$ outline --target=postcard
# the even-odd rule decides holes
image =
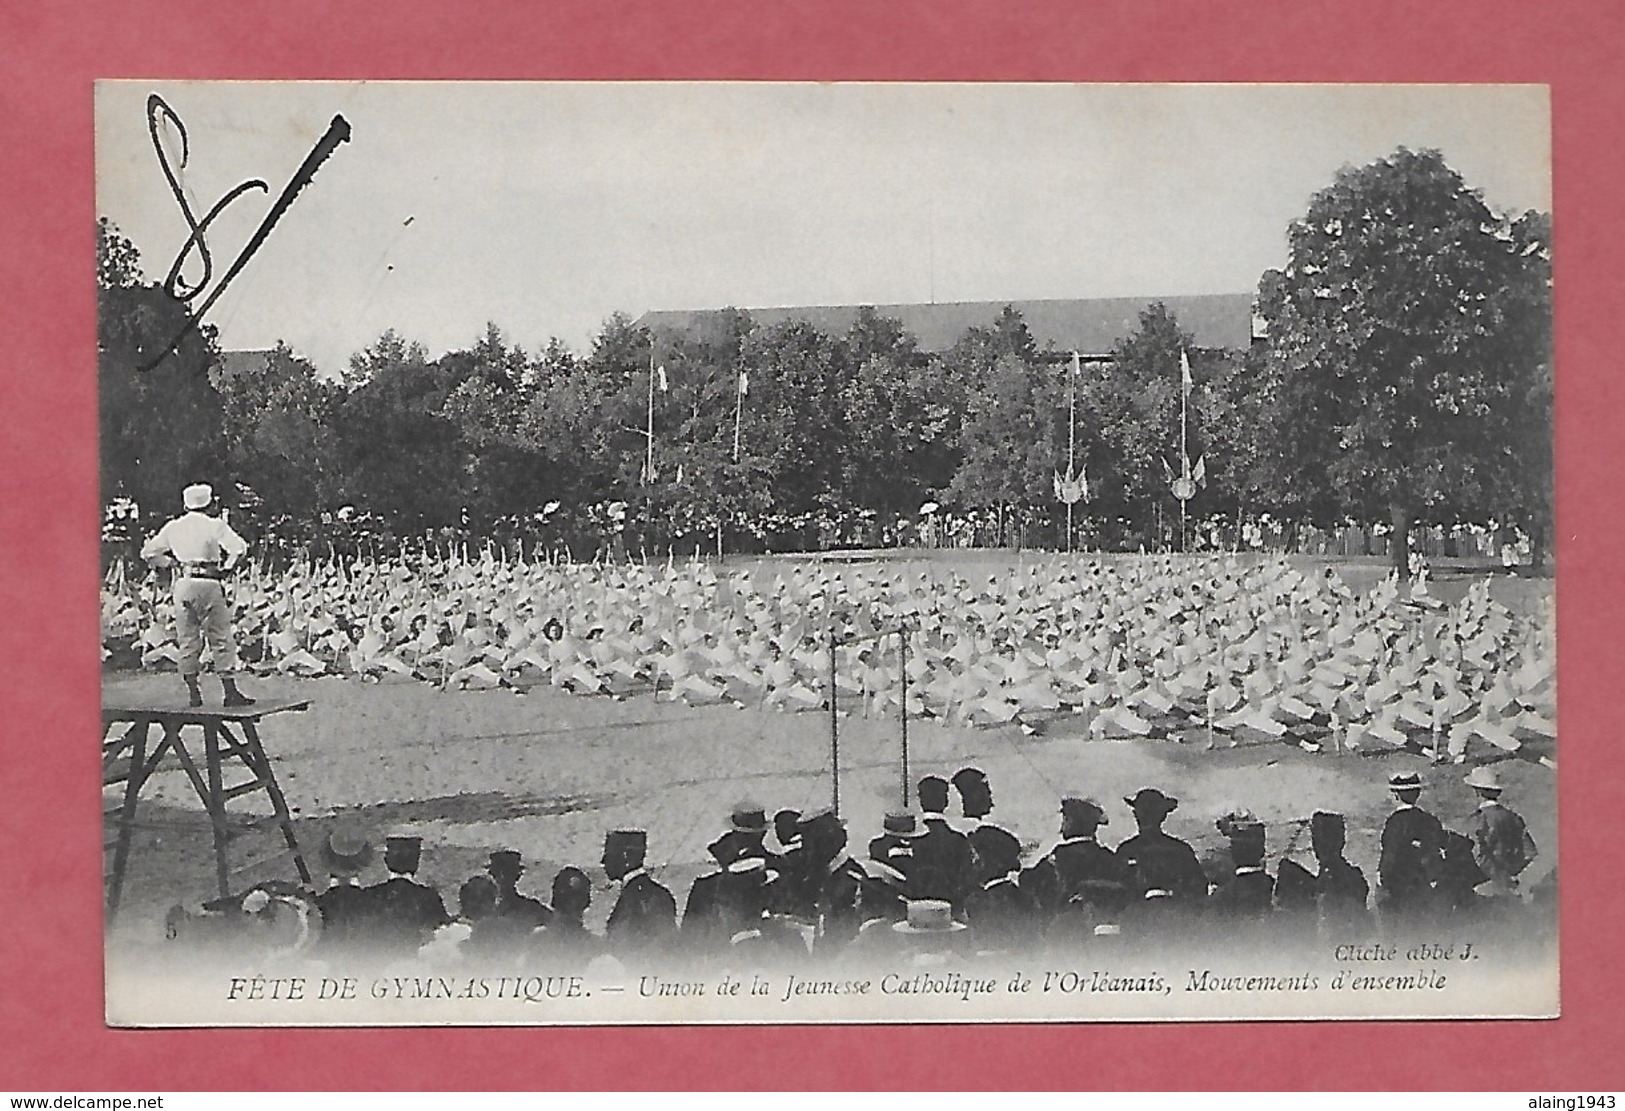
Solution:
[[[107,1022],[116,1026],[1086,1022],[1557,1017],[1559,1000],[1550,101],[1544,86],[101,81],[95,100]]]

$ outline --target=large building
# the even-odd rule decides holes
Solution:
[[[1182,328],[1194,335],[1197,348],[1245,350],[1257,335],[1252,294],[1199,295],[875,305],[878,314],[898,320],[927,353],[948,350],[969,328],[990,326],[1008,304],[1020,312],[1040,349],[1079,353],[1087,362],[1105,361],[1115,345],[1138,329],[1140,313],[1153,303],[1163,302]],[[830,334],[844,334],[856,319],[860,305],[745,309],[756,324],[771,325],[790,320],[803,320]],[[657,333],[700,332],[724,310],[661,310],[645,313],[636,323]]]

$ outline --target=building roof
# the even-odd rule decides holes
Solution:
[[[946,351],[970,328],[990,326],[1008,304],[1020,312],[1039,347],[1102,356],[1139,327],[1139,314],[1153,303],[1161,301],[1184,329],[1192,334],[1198,347],[1246,349],[1253,338],[1253,295],[1247,293],[1166,296],[873,305],[879,315],[896,319],[915,337],[923,351]],[[744,309],[757,324],[769,325],[801,319],[830,334],[844,334],[856,318],[861,305],[758,308]],[[645,313],[636,323],[655,331],[684,332],[700,328],[724,310],[658,310]]]
[[[273,353],[273,349],[259,349],[255,350],[223,350],[220,354],[220,378],[227,379],[246,373],[258,372],[264,369]]]

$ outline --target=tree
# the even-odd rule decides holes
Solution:
[[[750,370],[749,403],[743,414],[743,435],[751,453],[763,457],[776,512],[793,515],[835,509],[841,502],[841,459],[846,447],[846,424],[841,402],[847,370],[842,346],[808,322],[794,320],[754,330],[744,343],[741,359]]]
[[[1160,301],[1141,311],[1137,330],[1114,345],[1111,364],[1105,373],[1080,382],[1080,440],[1085,441],[1094,498],[1091,511],[1109,520],[1128,520],[1131,535],[1113,538],[1120,543],[1130,544],[1135,539],[1161,544],[1165,538],[1155,530],[1157,522],[1178,513],[1178,503],[1173,499],[1166,468],[1180,470],[1180,429],[1181,351],[1191,360],[1195,381],[1203,383],[1207,374],[1203,354],[1194,349],[1194,339]],[[1188,445],[1192,464],[1203,454],[1210,438],[1208,412],[1213,397],[1206,389],[1194,389],[1190,401]]]
[[[443,411],[454,384],[443,369],[428,361],[425,349],[389,330],[370,347],[352,356],[347,379],[350,391],[335,414],[348,496],[363,508],[382,516],[401,533],[457,524],[468,501],[468,449],[457,423]]]
[[[996,511],[999,543],[1008,543],[1006,531],[1011,516],[1023,518],[1045,503],[1051,493],[1055,451],[1056,411],[1053,385],[1044,373],[1013,353],[998,358],[982,388],[972,393],[961,435],[962,461],[949,489],[949,496],[959,504]],[[1017,543],[1023,538],[1018,527]]]
[[[1529,211],[1511,225],[1512,247],[1521,264],[1498,298],[1506,325],[1501,349],[1512,383],[1509,396],[1513,417],[1502,457],[1505,468],[1498,516],[1520,522],[1532,540],[1532,564],[1542,566],[1552,525],[1552,501],[1554,481],[1551,268],[1551,222],[1549,214]]]
[[[440,411],[458,428],[464,446],[467,502],[470,524],[482,530],[498,519],[532,514],[553,497],[555,488],[548,454],[527,435],[525,416],[537,378],[523,349],[509,344],[496,324],[488,322],[485,333],[471,348],[446,353],[436,364],[452,386]]]
[[[1017,364],[1030,368],[1037,355],[1037,344],[1019,311],[1007,304],[991,326],[971,326],[950,349],[931,361],[926,374],[923,416],[933,430],[928,473],[949,477],[940,487],[945,497],[979,507],[992,507],[1001,503],[991,492],[1025,483],[1025,479],[993,476],[1001,464],[988,447],[973,447],[970,442],[970,423],[977,413],[983,414],[983,424],[976,435],[1002,437],[1010,433],[1008,429],[995,431],[993,391],[999,365],[1005,362],[1007,371]],[[1031,389],[1032,382],[1012,380],[1003,384],[1016,397]],[[1025,500],[1039,496],[1030,492]],[[1022,404],[1033,404],[1029,396]]]
[[[1260,289],[1271,367],[1282,376],[1281,429],[1290,429],[1313,449],[1300,462],[1338,496],[1345,513],[1367,521],[1385,512],[1392,524],[1395,566],[1406,567],[1410,526],[1421,517],[1485,517],[1508,495],[1505,447],[1531,379],[1527,335],[1508,324],[1508,293],[1529,265],[1507,219],[1494,213],[1435,150],[1400,150],[1360,169],[1344,168],[1289,229],[1289,264],[1278,274],[1267,274]]]
[[[959,407],[946,405],[929,371],[929,363],[898,321],[880,316],[872,307],[863,307],[846,338],[847,362],[853,369],[841,400],[849,442],[842,456],[841,484],[856,504],[887,516],[912,515],[935,488],[945,487],[952,478],[954,461],[946,457],[950,432],[957,431]]]
[[[301,516],[338,499],[342,489],[336,466],[338,443],[330,421],[343,396],[339,385],[321,379],[314,366],[281,342],[264,356],[224,360],[213,371],[213,381],[221,399],[223,424],[229,459],[236,476],[260,496],[268,513]]]
[[[104,217],[97,225],[99,426],[102,499],[104,505],[119,496],[132,498],[146,512],[176,506],[183,486],[207,480],[223,491],[228,490],[221,400],[209,376],[220,358],[213,327],[197,323],[187,306],[156,284],[142,281],[138,250]],[[175,349],[150,369],[144,369],[153,356],[177,334],[183,335]]]

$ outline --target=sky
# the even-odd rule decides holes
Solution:
[[[147,125],[148,95],[158,93],[185,125],[188,157],[178,177],[198,216],[240,182],[259,177],[270,187],[235,200],[207,230],[218,281],[336,113],[353,129],[207,314],[226,349],[267,348],[282,339],[330,375],[389,328],[426,346],[431,356],[474,343],[490,321],[531,352],[556,337],[580,352],[616,311],[1101,297],[1252,292],[1262,271],[1285,263],[1287,227],[1342,166],[1367,164],[1402,146],[1435,148],[1497,211],[1550,210],[1550,101],[1544,86],[1369,86],[648,83],[366,83],[102,82],[96,92],[97,208],[140,248],[146,277],[161,281],[187,239],[187,223],[164,178]],[[177,164],[180,139],[166,123],[158,138]]]

